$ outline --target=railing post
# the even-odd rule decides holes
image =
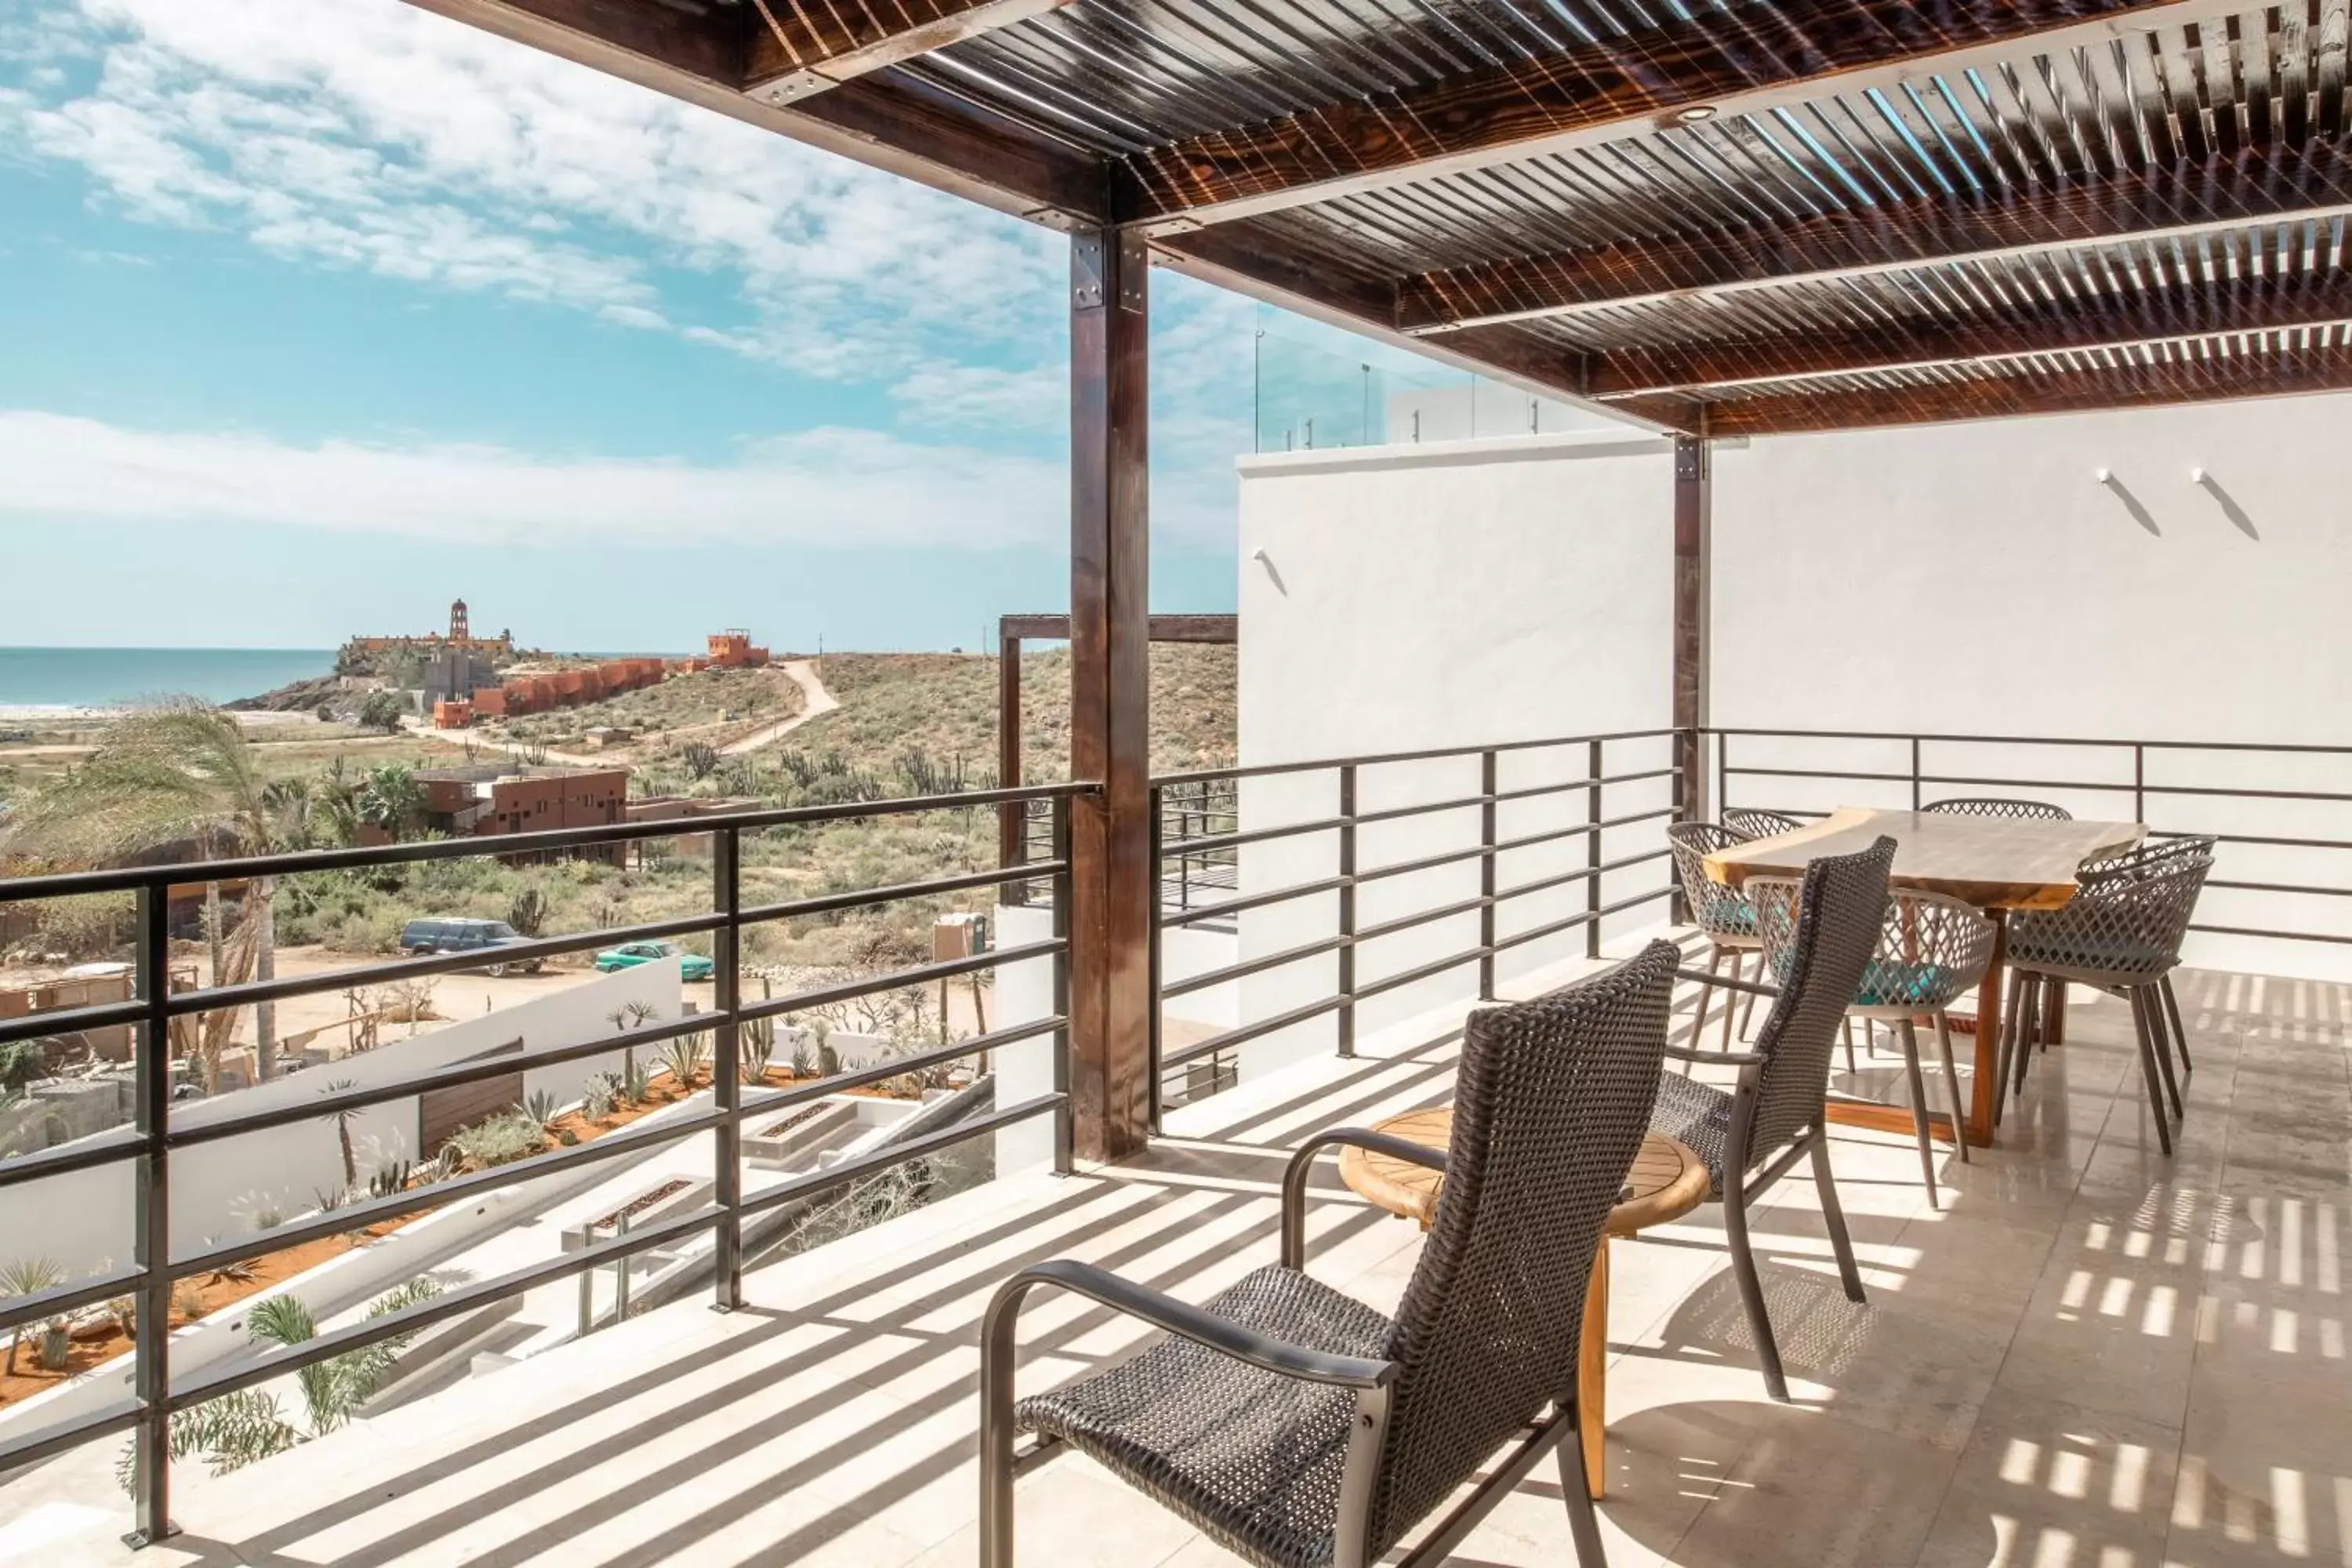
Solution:
[[[1481,806],[1480,930],[1479,997],[1489,1002],[1496,997],[1496,919],[1497,805],[1494,798],[1497,789],[1498,753],[1490,748],[1481,753],[1481,794],[1486,797]]]
[[[1150,799],[1150,860],[1153,900],[1150,950],[1149,1082],[1149,1116],[1150,1131],[1155,1137],[1160,1133],[1164,1095],[1161,1063],[1163,1045],[1163,1014],[1164,872],[1166,861],[1166,813],[1169,802],[1161,785],[1152,785]],[[1189,887],[1182,880],[1187,856],[1182,845],[1190,836],[1187,817],[1180,805],[1178,860],[1180,871],[1180,909],[1189,908]]]
[[[1916,813],[1921,809],[1923,802],[1922,788],[1922,743],[1919,736],[1914,735],[1909,740],[1910,765],[1911,808]]]
[[[1057,1173],[1068,1175],[1074,1168],[1074,1109],[1070,1102],[1072,1037],[1070,1022],[1072,1001],[1070,942],[1074,888],[1070,797],[1057,795],[1050,804],[1052,858],[1061,868],[1054,874],[1050,889],[1053,939],[1062,944],[1052,957],[1051,992],[1054,1013],[1065,1022],[1050,1037],[1053,1089],[1062,1100],[1055,1112],[1054,1168]],[[1153,1105],[1157,1106],[1158,1002],[1155,973],[1152,1016]]]
[[[1342,999],[1336,1016],[1339,1057],[1351,1059],[1355,1054],[1356,1018],[1355,1015],[1356,958],[1354,939],[1357,926],[1357,847],[1358,773],[1355,763],[1341,766],[1339,785],[1339,876],[1343,879],[1339,893],[1338,990]]]
[[[1587,835],[1586,923],[1586,955],[1589,960],[1601,957],[1601,931],[1600,928],[1601,843],[1602,832],[1599,825],[1603,819],[1604,742],[1596,739],[1588,743],[1589,784],[1587,794],[1588,823],[1592,826]]]
[[[714,903],[726,921],[713,934],[714,1005],[719,1019],[715,1031],[713,1079],[715,1107],[721,1119],[715,1131],[715,1200],[722,1212],[715,1234],[714,1284],[716,1308],[722,1311],[743,1306],[742,1276],[740,1036],[740,829],[731,826],[713,833]]]
[[[1023,719],[1021,699],[1022,639],[999,634],[999,787],[1011,789],[1023,785]],[[998,806],[1001,869],[1026,863],[1029,802],[1018,799]],[[1009,905],[1026,902],[1026,884],[1014,882],[1004,884],[1001,895]]]
[[[2141,742],[2133,742],[2134,774],[2133,795],[2133,821],[2145,824],[2147,820],[2145,804],[2145,745]]]
[[[134,1321],[134,1389],[141,1411],[134,1436],[135,1468],[134,1530],[126,1539],[134,1547],[152,1544],[176,1532],[170,1520],[170,1318],[172,1292],[168,1130],[171,1090],[169,884],[155,882],[140,889],[140,938],[136,966],[146,1014],[136,1079],[136,1124],[142,1146],[136,1190],[134,1250],[142,1276]]]

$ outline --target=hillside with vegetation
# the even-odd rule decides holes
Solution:
[[[994,788],[998,660],[985,656],[831,654],[822,661],[821,679],[840,704],[770,745],[730,758],[685,723],[655,730],[628,753],[632,795],[681,795],[792,807]],[[461,914],[509,921],[526,931],[593,931],[708,910],[711,891],[706,835],[646,841],[624,867],[583,859],[521,867],[486,857],[287,879],[279,884],[274,940],[356,953],[389,952],[407,919]],[[492,735],[369,734],[336,725],[250,731],[242,743],[240,830],[253,844],[286,849],[353,842],[365,824],[406,838],[418,833],[415,770],[498,757]],[[935,879],[995,864],[998,827],[994,808],[977,807],[766,829],[745,841],[743,899],[764,903]],[[779,922],[750,932],[746,948],[753,962],[796,970],[902,964],[928,957],[930,923],[946,911],[986,909],[992,897],[985,890]],[[1228,764],[1234,759],[1234,648],[1164,644],[1152,649],[1153,770],[1160,772]],[[676,687],[677,703],[646,710],[658,722],[695,717],[751,731],[799,710],[800,689],[779,671],[689,678],[602,704],[614,720]],[[1066,650],[1042,649],[1024,658],[1024,779],[1036,784],[1067,777],[1069,665]],[[130,912],[73,900],[54,910],[58,923],[31,944],[54,952],[100,947]],[[26,800],[71,787],[84,757],[43,752],[7,776],[10,795]],[[108,732],[100,727],[84,738],[102,762]],[[575,725],[586,709],[550,716]]]

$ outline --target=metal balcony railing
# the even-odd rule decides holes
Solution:
[[[1052,884],[1056,910],[1068,910],[1070,802],[1094,785],[1059,785],[708,816],[692,824],[646,823],[0,880],[0,901],[131,893],[140,904],[136,994],[128,1002],[42,1012],[0,1023],[0,1043],[128,1025],[141,1033],[133,1067],[138,1115],[124,1137],[100,1136],[0,1163],[0,1190],[102,1164],[129,1163],[136,1170],[132,1264],[0,1305],[0,1332],[127,1294],[136,1299],[133,1396],[93,1415],[0,1441],[0,1473],[121,1431],[134,1434],[136,1538],[153,1541],[168,1531],[173,1413],[653,1248],[710,1233],[718,1306],[740,1307],[745,1218],[843,1187],[881,1171],[1039,1116],[1055,1118],[1056,1168],[1070,1165],[1068,926],[1059,914],[1050,938],[772,999],[743,1000],[740,933],[759,924],[1038,879]],[[710,908],[677,918],[505,945],[498,955],[509,965],[636,941],[707,934],[714,956],[714,1008],[603,1037],[494,1057],[191,1126],[173,1126],[169,1037],[173,1021],[215,1010],[484,967],[481,952],[443,954],[264,982],[178,990],[169,986],[169,898],[173,887],[478,857],[541,856],[622,842],[709,836],[713,848]],[[705,1033],[713,1037],[712,1103],[702,1111],[344,1206],[186,1256],[171,1256],[172,1163],[177,1150],[549,1066]],[[535,1265],[448,1290],[415,1307],[349,1325],[224,1371],[173,1377],[168,1324],[174,1283],[384,1220],[466,1202],[488,1192],[708,1132],[716,1134],[711,1201]],[[744,1119],[1044,1035],[1053,1037],[1053,1091],[745,1195],[740,1134]],[[1033,959],[1053,963],[1051,1015],[875,1065],[775,1090],[747,1089],[739,1078],[743,1024]],[[1024,865],[751,907],[740,899],[743,837],[768,827],[1007,805],[1041,808],[1049,828],[1044,856]]]
[[[1334,1015],[1339,1055],[1352,1056],[1361,1003],[1475,964],[1477,998],[1493,999],[1498,954],[1580,930],[1586,956],[1598,956],[1603,919],[1672,896],[1671,873],[1629,895],[1603,900],[1604,878],[1669,858],[1662,827],[1680,808],[1679,775],[1672,764],[1610,766],[1638,744],[1658,752],[1674,731],[1655,730],[1366,755],[1188,773],[1154,781],[1153,852],[1163,889],[1175,880],[1184,896],[1160,900],[1153,943],[1152,1079],[1154,1126],[1164,1105],[1221,1090],[1235,1080],[1239,1047],[1311,1020]],[[1167,933],[1190,928],[1225,929],[1247,912],[1318,898],[1334,901],[1327,934],[1171,981],[1164,975]],[[1335,980],[1330,989],[1172,1050],[1163,1045],[1169,1000],[1328,958]],[[1371,884],[1471,863],[1477,868],[1477,891],[1369,923],[1359,919],[1359,893]],[[1475,793],[1367,810],[1360,802],[1367,785],[1407,767],[1475,761],[1479,772]],[[1359,860],[1365,828],[1449,816],[1461,827],[1476,812],[1476,842],[1365,866]],[[1239,804],[1246,782],[1324,778],[1330,782],[1328,812],[1244,830]],[[1381,973],[1368,972],[1364,955],[1373,944],[1454,918],[1476,915],[1478,938],[1467,947]],[[1328,873],[1244,892],[1239,855],[1250,846],[1328,842]],[[1497,916],[1515,900],[1582,885],[1582,907],[1572,914],[1507,932]],[[1582,840],[1583,864],[1506,884],[1500,868],[1517,853]],[[1513,804],[1544,802],[1573,811],[1575,821],[1549,821],[1531,832],[1505,834],[1501,814]],[[1563,765],[1570,772],[1514,785],[1505,779],[1506,764]],[[1607,854],[1608,833],[1657,824],[1632,853]],[[1215,867],[1218,882],[1195,881],[1183,867]],[[1626,790],[1646,784],[1645,803],[1622,810]],[[1213,813],[1194,805],[1207,797],[1232,803]],[[1231,890],[1223,897],[1200,897],[1209,887]]]

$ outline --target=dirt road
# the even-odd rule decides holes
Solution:
[[[777,667],[801,688],[804,701],[803,710],[791,718],[760,731],[720,748],[721,756],[740,756],[769,746],[811,720],[838,710],[840,703],[824,685],[811,660],[788,660]]]

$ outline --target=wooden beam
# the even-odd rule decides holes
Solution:
[[[999,640],[998,786],[1005,788],[1019,787],[1024,781],[1022,693],[1022,637],[1001,630]],[[1014,800],[999,805],[1000,868],[1024,863],[1027,857],[1027,803]],[[1001,890],[1007,902],[1026,902],[1024,887],[1018,883],[1007,885]]]
[[[1706,440],[1685,437],[1675,442],[1673,510],[1674,570],[1670,711],[1674,731],[1673,758],[1676,772],[1672,792],[1676,821],[1699,821],[1709,816],[1703,736],[1708,723],[1711,525],[1711,453]],[[1678,889],[1673,916],[1678,923],[1687,918]]]
[[[1398,327],[1409,333],[1446,334],[1461,329],[1787,283],[1797,279],[1837,279],[1906,270],[1943,260],[2001,258],[2069,249],[2108,239],[2184,237],[2261,222],[2352,215],[2352,163],[2336,145],[2315,140],[2300,148],[2247,149],[2011,195],[1919,200],[1830,213],[1790,222],[1507,259],[1408,279],[1399,297]]]
[[[2165,288],[2008,310],[1953,322],[1935,318],[1853,331],[1612,353],[1592,366],[1591,395],[1603,399],[1633,398],[1671,392],[1722,388],[1856,372],[1936,368],[2082,351],[2111,350],[2273,329],[2352,323],[2352,274],[2331,272],[2315,275],[2225,278],[2203,288]]]
[[[1105,221],[1108,204],[1108,163],[1039,133],[916,83],[869,77],[821,94],[799,108],[781,107],[747,93],[754,14],[749,6],[652,3],[648,0],[406,0],[411,4],[704,108],[994,208],[1066,229]]]
[[[1993,375],[1911,386],[1832,393],[1808,392],[1736,398],[1707,405],[1709,429],[1723,436],[1762,436],[2140,407],[2241,398],[2352,390],[2352,347],[2334,343],[2321,348],[2248,351],[2170,359],[2155,363],[2037,374]]]
[[[1170,642],[1232,645],[1238,641],[1238,616],[1228,615],[1151,615],[1148,621],[1148,639],[1153,643]],[[1000,637],[1014,640],[1066,641],[1071,637],[1069,616],[1047,613],[1006,615],[1000,617]]]
[[[1189,139],[1139,154],[1119,176],[1118,214],[1160,234],[1654,132],[1685,112],[1714,118],[1758,114],[1827,93],[1853,93],[2037,54],[2105,45],[2119,35],[2213,18],[2244,9],[2244,0],[1971,0],[1958,4],[1904,3],[1900,0],[1780,0],[1670,20],[1630,36],[1579,43],[1547,55],[1441,79],[1418,88],[1329,101],[1275,121]]]
[[[1051,12],[1071,0],[894,0],[879,10],[871,0],[751,0],[761,20],[751,31],[746,79],[748,89],[772,104],[792,103],[861,76],[977,36]]]
[[[1148,256],[1141,235],[1104,228],[1072,237],[1071,776],[1099,784],[1099,793],[1073,801],[1069,1080],[1074,1145],[1080,1158],[1116,1161],[1144,1147],[1150,1128],[1152,970],[1157,868],[1152,866],[1149,768]]]

